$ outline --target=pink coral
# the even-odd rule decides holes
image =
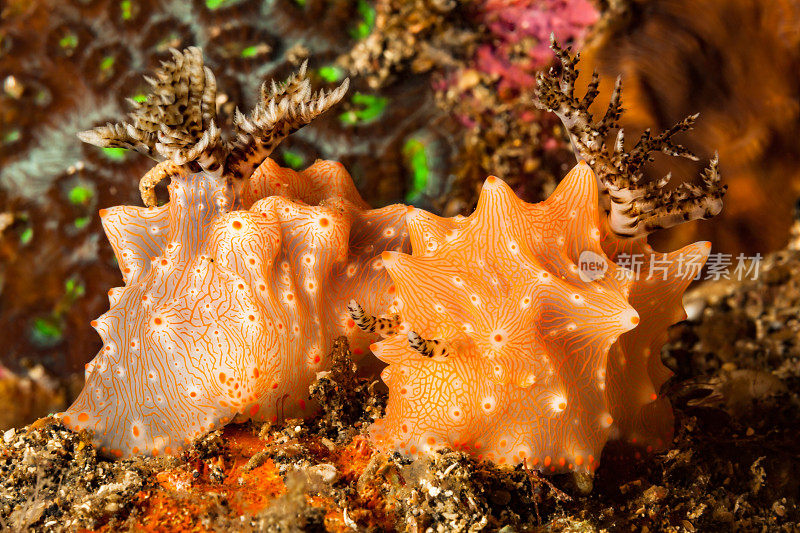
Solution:
[[[526,463],[549,470],[593,470],[606,440],[612,436],[635,437],[655,445],[672,435],[672,419],[667,400],[652,397],[666,376],[657,355],[667,326],[678,319],[680,296],[688,281],[678,276],[673,263],[666,281],[655,278],[633,281],[633,272],[617,266],[604,252],[603,245],[615,254],[641,244],[622,245],[603,235],[599,217],[597,183],[589,166],[582,162],[566,177],[547,201],[535,205],[522,202],[499,178],[488,178],[473,216],[444,219],[416,210],[408,218],[413,254],[383,253],[384,262],[398,294],[393,307],[401,316],[400,332],[374,345],[374,353],[389,365],[382,375],[390,390],[386,416],[371,427],[371,435],[382,449],[397,449],[411,456],[445,446],[465,449],[477,456],[501,463]],[[606,264],[605,272],[588,278],[578,266],[585,254]],[[666,305],[653,304],[654,296],[664,294]],[[706,255],[706,243],[692,246]]]
[[[599,13],[590,0],[485,0],[481,5],[479,18],[488,28],[494,38],[492,44],[485,44],[478,48],[475,61],[478,70],[498,76],[500,80],[500,89],[521,89],[534,87],[536,72],[551,63],[550,38],[552,34],[560,41],[581,41],[590,27],[599,19]],[[525,58],[515,59],[515,49],[520,43],[524,43]]]
[[[75,403],[63,414],[64,423],[74,429],[91,429],[104,450],[117,455],[178,452],[189,440],[236,417],[261,420],[308,414],[314,408],[305,401],[316,372],[326,370],[333,339],[347,334],[355,351],[365,349],[371,340],[355,326],[346,309],[347,300],[357,297],[372,312],[385,312],[391,298],[388,293],[391,284],[378,257],[383,250],[403,250],[406,246],[405,207],[397,205],[370,211],[340,163],[320,161],[299,174],[267,159],[250,178],[240,202],[250,209],[230,210],[236,202],[224,180],[200,173],[172,176],[169,204],[159,208],[115,207],[100,214],[122,271],[126,286],[109,291],[111,309],[93,323],[105,345],[86,369],[86,385]]]

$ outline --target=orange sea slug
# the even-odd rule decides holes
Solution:
[[[267,159],[250,180],[250,199],[262,195],[249,210],[227,211],[231,199],[223,185],[201,173],[171,179],[169,204],[159,208],[117,207],[106,210],[102,221],[123,273],[126,286],[110,291],[111,309],[93,323],[105,345],[86,369],[86,386],[74,404],[63,414],[65,423],[75,429],[91,428],[102,447],[123,453],[179,451],[186,441],[236,417],[262,420],[308,414],[313,407],[305,401],[316,372],[328,369],[328,357],[334,338],[347,334],[354,348],[366,349],[371,339],[350,323],[345,304],[352,298],[361,298],[372,312],[388,309],[390,281],[380,265],[381,250],[402,250],[407,240],[404,205],[369,211],[340,163],[320,161],[301,173],[286,169]]]
[[[643,442],[662,444],[672,431],[671,409],[665,399],[654,397],[666,374],[658,356],[667,326],[678,319],[680,295],[690,279],[678,278],[673,264],[667,279],[635,280],[634,272],[617,266],[604,251],[604,246],[614,254],[640,244],[620,244],[611,236],[604,237],[599,215],[597,182],[589,166],[582,162],[565,178],[547,201],[535,205],[522,202],[503,181],[490,176],[485,182],[476,211],[470,217],[440,218],[418,209],[409,214],[408,223],[413,253],[384,252],[384,264],[397,289],[392,311],[400,314],[399,332],[374,345],[373,352],[389,365],[381,375],[390,390],[386,416],[371,427],[371,435],[381,449],[396,449],[411,456],[445,446],[469,451],[473,455],[503,464],[525,463],[550,471],[593,470],[608,437],[637,437]],[[605,271],[588,279],[578,266],[585,254],[604,263]],[[694,246],[705,258],[706,247],[703,243]],[[660,293],[661,306],[652,302]]]
[[[105,345],[86,368],[86,385],[75,402],[62,414],[64,423],[75,430],[90,429],[101,449],[113,455],[176,453],[195,437],[235,419],[268,420],[309,414],[308,389],[317,372],[328,369],[333,339],[346,334],[355,352],[364,352],[373,338],[356,327],[345,308],[350,299],[359,298],[372,313],[385,313],[391,301],[390,284],[379,255],[385,250],[407,250],[406,207],[397,205],[370,211],[340,163],[319,161],[301,173],[282,168],[267,157],[279,142],[336,103],[344,94],[348,82],[329,92],[312,93],[305,65],[282,85],[262,86],[261,99],[249,116],[236,112],[232,141],[225,141],[216,125],[216,81],[196,48],[174,53],[152,79],[153,93],[137,106],[128,123],[110,124],[79,135],[86,143],[134,149],[160,161],[139,183],[145,207],[120,206],[101,211],[102,222],[121,269],[126,286],[109,291],[110,310],[92,323]],[[156,183],[169,177],[169,203],[157,208]]]

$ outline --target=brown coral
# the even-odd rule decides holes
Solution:
[[[607,80],[600,87],[603,102],[611,95],[614,77],[621,75],[626,83],[626,114],[621,121],[627,132],[635,135],[650,127],[664,129],[688,114],[702,114],[688,147],[705,159],[718,151],[731,198],[716,224],[694,222],[654,238],[656,242],[671,248],[677,243],[700,238],[712,240],[719,251],[752,253],[779,249],[787,241],[793,202],[800,194],[797,166],[800,150],[795,134],[800,123],[798,96],[800,2],[793,0],[758,2],[750,0],[627,0],[615,2],[584,53],[585,75],[579,83],[585,85],[593,68]],[[696,163],[656,160],[646,176],[654,180],[676,164],[681,174],[689,175],[700,170]]]

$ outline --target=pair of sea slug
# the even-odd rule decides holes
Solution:
[[[329,367],[328,354],[336,337],[346,335],[357,356],[380,334],[385,338],[370,348],[389,365],[381,375],[389,388],[388,412],[369,431],[377,446],[413,455],[448,445],[500,463],[521,463],[551,471],[595,468],[605,441],[612,436],[659,448],[672,437],[672,415],[668,401],[657,393],[669,374],[658,359],[667,326],[682,318],[681,294],[691,280],[677,260],[692,255],[700,266],[708,253],[708,243],[695,244],[661,258],[667,266],[655,275],[638,276],[613,262],[623,252],[657,256],[645,244],[647,231],[672,224],[675,210],[690,218],[709,216],[722,206],[716,189],[659,200],[653,187],[642,190],[623,179],[635,175],[636,163],[588,138],[593,123],[571,116],[573,144],[598,171],[581,162],[545,203],[523,203],[498,177],[487,178],[474,215],[447,219],[399,204],[372,211],[359,196],[347,172],[337,163],[319,161],[301,173],[281,168],[267,156],[280,141],[340,100],[347,86],[313,96],[304,69],[284,84],[262,89],[261,100],[249,118],[237,112],[233,141],[224,141],[215,123],[215,81],[196,48],[175,55],[153,79],[153,94],[131,114],[131,122],[102,127],[81,135],[89,143],[135,149],[161,161],[140,183],[146,208],[116,207],[100,214],[124,275],[125,287],[110,290],[111,309],[93,324],[106,344],[86,369],[86,387],[62,418],[73,429],[91,429],[102,448],[113,455],[176,453],[198,435],[236,419],[269,419],[313,413],[306,394],[315,374]],[[585,120],[588,111],[571,101],[571,90],[554,96],[542,80],[541,105]],[[604,272],[589,279],[580,271],[582,253],[604,262]],[[170,177],[170,203],[156,208],[154,184]],[[706,178],[716,187],[718,180],[714,166]]]

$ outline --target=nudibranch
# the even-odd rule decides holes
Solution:
[[[359,330],[347,312],[347,302],[356,297],[373,313],[386,312],[392,300],[391,283],[382,266],[381,251],[408,249],[404,205],[371,210],[359,195],[349,175],[339,163],[319,161],[301,173],[282,168],[266,156],[280,139],[329,107],[343,94],[342,88],[313,98],[302,71],[282,86],[262,91],[262,101],[249,119],[238,113],[236,141],[224,144],[214,124],[213,74],[203,67],[199,49],[176,54],[154,81],[154,92],[129,124],[107,126],[82,135],[85,140],[104,145],[125,146],[165,158],[142,182],[143,198],[150,207],[119,206],[101,211],[102,222],[121,269],[125,286],[109,290],[110,310],[92,323],[104,341],[103,348],[86,367],[86,385],[74,403],[61,415],[64,423],[75,430],[90,429],[101,449],[113,455],[177,453],[194,438],[233,419],[269,420],[310,414],[314,407],[305,401],[316,373],[329,367],[328,356],[335,338],[348,335],[354,352],[366,349],[373,338]],[[156,208],[152,186],[163,177],[170,177],[168,204]]]
[[[383,263],[396,287],[393,309],[401,316],[397,334],[377,343],[372,350],[378,358],[390,364],[381,375],[390,390],[386,416],[371,427],[371,434],[380,448],[397,449],[411,456],[447,445],[502,464],[527,463],[532,466],[562,468],[566,463],[584,468],[592,468],[613,426],[612,407],[607,399],[607,352],[622,334],[636,327],[640,317],[628,301],[633,277],[610,261],[602,249],[597,187],[591,169],[583,163],[571,172],[545,203],[528,204],[519,199],[501,179],[487,178],[474,213],[468,217],[442,218],[414,209],[407,218],[413,253],[383,252]],[[587,253],[608,265],[604,276],[585,282],[578,267],[581,255]]]
[[[388,364],[381,377],[390,389],[386,415],[371,426],[371,436],[379,448],[414,456],[447,446],[502,464],[524,464],[549,472],[595,470],[607,439],[623,439],[651,450],[664,447],[672,438],[673,418],[669,401],[659,390],[670,374],[659,354],[669,326],[685,317],[680,297],[706,261],[711,245],[702,241],[664,255],[654,252],[646,243],[647,233],[688,220],[711,217],[721,209],[725,187],[720,185],[715,159],[704,177],[704,187],[686,185],[671,193],[661,189],[667,180],[651,184],[642,182],[641,167],[655,150],[686,157],[690,152],[671,142],[671,136],[690,127],[691,119],[658,136],[645,135],[631,152],[624,152],[621,132],[612,151],[604,144],[620,113],[618,85],[608,112],[598,124],[587,110],[598,90],[596,77],[583,100],[574,96],[575,60],[553,43],[564,69],[540,80],[538,103],[561,117],[581,160],[546,201],[535,205],[522,202],[498,177],[487,178],[473,215],[446,219],[414,209],[407,218],[413,253],[383,252],[383,262],[397,290],[390,312],[399,318],[373,317],[351,302],[351,316],[364,329],[382,320],[385,339],[372,346],[373,353]],[[644,268],[627,268],[624,258],[634,258]]]
[[[562,182],[546,202],[530,205],[517,198],[505,183],[493,176],[486,180],[475,212],[468,217],[440,218],[420,210],[412,210],[407,218],[413,253],[383,252],[383,262],[397,290],[390,311],[399,314],[398,322],[384,331],[397,330],[372,347],[374,355],[390,365],[381,374],[390,391],[386,415],[372,426],[371,435],[380,449],[398,450],[411,457],[443,447],[466,450],[477,457],[503,464],[524,464],[549,471],[594,470],[607,439],[624,439],[655,450],[671,440],[673,420],[669,402],[658,391],[670,374],[658,357],[669,326],[682,318],[681,295],[705,260],[709,243],[697,243],[670,254],[656,254],[640,240],[622,241],[609,232],[600,216],[596,179],[588,164],[581,162]],[[613,259],[627,253],[640,253],[644,262],[655,256],[663,267],[653,271],[635,271],[616,264]],[[368,325],[373,319],[351,303],[357,323]],[[691,259],[694,269],[681,268],[683,259]],[[588,261],[601,267],[586,271]]]

